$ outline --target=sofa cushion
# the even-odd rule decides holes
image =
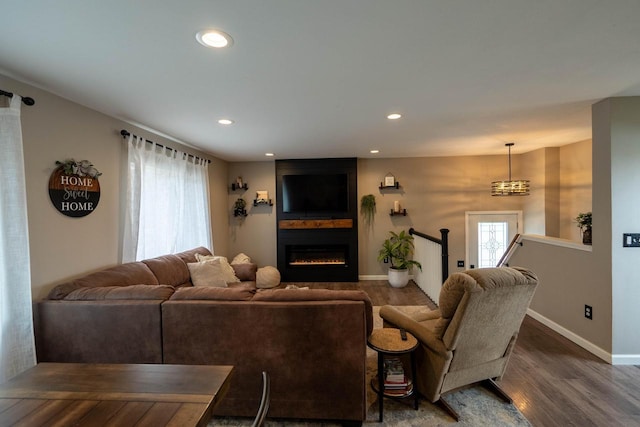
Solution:
[[[74,283],[84,287],[113,286],[122,286],[140,284],[155,285],[159,284],[153,272],[143,262],[132,262],[123,264],[92,273],[79,279],[74,280]]]
[[[232,263],[231,265],[237,278],[241,281],[256,281],[257,264],[253,263],[246,263],[234,264]]]
[[[211,251],[204,247],[199,247],[197,248],[177,253],[175,255],[179,257],[186,264],[192,262],[197,262],[196,257],[195,259],[196,254],[205,255],[212,255]]]
[[[280,284],[281,276],[279,271],[275,267],[271,266],[266,266],[258,269],[256,273],[256,288],[272,288],[277,286]]]
[[[208,300],[231,301],[247,301],[252,299],[255,293],[255,289],[249,286],[239,286],[237,287],[229,287],[225,288],[217,287],[199,287],[183,288],[177,289],[175,293],[171,296],[170,300]]]
[[[363,301],[365,305],[367,330],[367,335],[370,334],[373,328],[373,310],[372,303],[367,293],[361,290],[339,290],[317,289],[259,289],[251,301],[266,301],[283,302],[306,301],[321,301],[342,300]]]
[[[48,293],[47,299],[52,300],[61,300],[65,298],[69,293],[75,290],[80,288],[81,286],[72,282],[67,282],[56,286]]]
[[[190,278],[190,274],[186,264],[182,259],[175,255],[170,254],[150,259],[144,260],[142,262],[147,265],[156,277],[159,283],[174,286],[183,286],[186,284],[191,285]]]
[[[86,301],[101,300],[166,300],[170,298],[174,292],[174,288],[168,285],[140,285],[118,286],[94,287],[90,288],[88,287],[76,289],[64,297],[64,300]]]

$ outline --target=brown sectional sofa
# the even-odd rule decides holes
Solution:
[[[366,340],[372,329],[372,306],[368,296],[362,291],[305,290],[301,289],[255,289],[255,282],[245,281],[227,288],[193,287],[186,263],[195,262],[195,253],[210,255],[205,247],[185,252],[118,266],[91,274],[54,288],[47,299],[36,303],[36,340],[38,360],[44,362],[214,364],[229,364],[235,367],[230,390],[216,409],[218,415],[253,416],[258,407],[261,390],[261,370],[269,372],[271,379],[271,396],[270,417],[344,420],[358,424],[366,418]]]

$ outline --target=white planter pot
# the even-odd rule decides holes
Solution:
[[[408,269],[391,269],[391,267],[388,271],[388,280],[391,286],[395,288],[401,288],[407,285],[409,277]]]

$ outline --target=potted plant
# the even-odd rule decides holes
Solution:
[[[234,216],[239,217],[237,216],[241,216],[243,217],[247,216],[246,209],[246,201],[242,198],[240,197],[235,201],[234,206]]]
[[[592,212],[587,212],[585,213],[579,213],[575,220],[582,234],[582,238],[583,244],[590,245],[592,244]]]
[[[382,247],[379,252],[378,261],[383,261],[388,260],[391,264],[388,273],[388,279],[391,286],[398,288],[406,286],[409,279],[409,269],[415,266],[422,270],[421,263],[412,259],[414,246],[413,242],[414,238],[408,233],[403,230],[399,233],[395,233],[394,231],[390,231],[390,237],[384,241]]]
[[[374,194],[369,194],[362,196],[361,201],[361,212],[363,219],[364,225],[368,227],[372,227],[374,218],[376,211],[376,202]]]

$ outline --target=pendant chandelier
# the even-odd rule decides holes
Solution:
[[[509,151],[509,176],[507,181],[493,181],[491,184],[491,196],[525,196],[530,194],[530,184],[529,180],[511,180],[511,148],[515,143],[506,143],[505,146],[507,146]]]

